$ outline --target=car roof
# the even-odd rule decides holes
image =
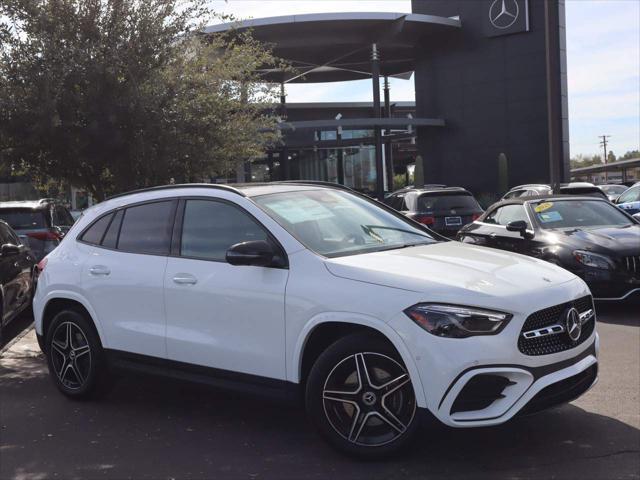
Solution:
[[[39,200],[28,200],[12,201],[0,202],[0,209],[35,209],[46,208],[49,204],[54,203],[60,203],[53,199],[41,199]]]
[[[599,201],[609,203],[605,198],[587,196],[571,195],[556,194],[552,195],[542,195],[523,197],[518,197],[500,201],[493,204],[487,210],[495,208],[499,206],[524,204],[530,202],[537,202],[565,200]]]
[[[393,192],[393,194],[402,193],[415,193],[419,194],[428,193],[462,193],[472,195],[468,190],[462,187],[453,187],[431,186],[426,186],[421,188],[412,187],[403,189]]]

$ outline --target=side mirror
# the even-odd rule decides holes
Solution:
[[[509,223],[506,227],[507,231],[520,233],[520,236],[526,239],[532,238],[532,236],[527,230],[528,226],[526,222],[522,220],[518,221],[514,221]]]
[[[16,255],[20,253],[20,247],[16,245],[12,244],[3,244],[0,248],[0,254],[3,256],[9,256]]]
[[[226,254],[226,260],[229,264],[237,266],[259,266],[263,267],[270,266],[273,262],[275,254],[273,247],[269,242],[262,240],[256,240],[239,243],[234,245],[229,248]]]

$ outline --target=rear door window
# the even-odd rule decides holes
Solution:
[[[129,207],[125,210],[117,246],[118,250],[134,253],[141,253],[159,255],[165,255],[169,254],[174,206],[174,201],[162,201]]]

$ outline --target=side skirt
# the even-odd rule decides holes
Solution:
[[[249,395],[292,404],[301,404],[302,398],[300,385],[291,382],[248,374],[213,368],[138,354],[109,349],[105,349],[109,366],[115,371],[126,371],[164,377],[206,385],[219,389],[233,391]]]

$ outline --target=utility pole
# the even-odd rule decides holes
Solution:
[[[600,146],[602,146],[604,151],[605,176],[605,183],[608,183],[608,175],[607,162],[608,164],[607,140],[612,136],[608,135],[602,135],[598,137],[601,138]]]

